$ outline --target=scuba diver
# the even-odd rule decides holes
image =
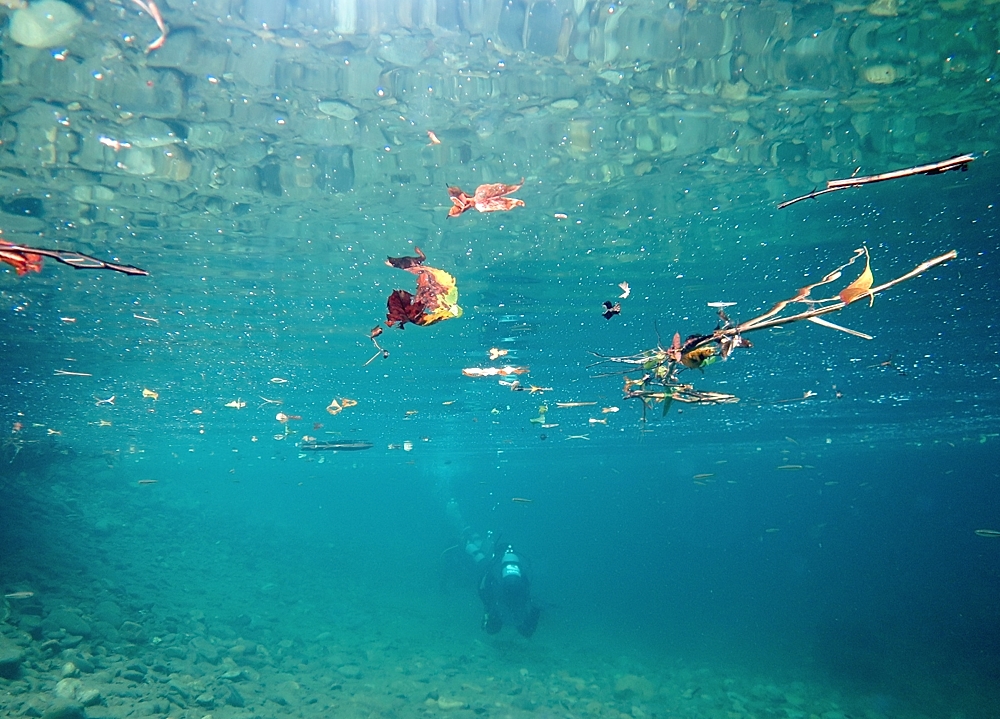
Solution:
[[[482,621],[482,629],[491,635],[499,633],[505,621],[513,625],[522,636],[529,638],[534,634],[541,610],[532,602],[530,594],[530,581],[523,561],[509,543],[504,550],[495,554],[484,574],[480,583],[479,594],[484,606],[484,615]]]
[[[531,638],[537,627],[540,610],[532,601],[530,593],[530,581],[523,557],[517,554],[509,543],[501,550],[498,539],[491,531],[481,536],[466,525],[455,500],[450,498],[446,507],[446,513],[461,537],[460,544],[480,575],[478,592],[484,607],[482,629],[491,635],[499,633],[505,623],[515,627],[522,636]]]

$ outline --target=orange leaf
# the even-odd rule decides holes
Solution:
[[[874,297],[870,294],[870,290],[873,284],[873,275],[870,268],[870,260],[867,248],[864,249],[866,260],[866,267],[858,279],[857,279],[839,293],[839,297],[845,304],[849,304],[863,296],[869,295],[872,304]]]

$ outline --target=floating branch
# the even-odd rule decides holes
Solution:
[[[806,199],[811,199],[835,191],[906,177],[918,175],[934,175],[953,170],[967,170],[967,165],[976,159],[973,154],[965,154],[940,162],[903,169],[881,174],[843,179],[831,180],[826,183],[825,189],[817,190],[781,203],[776,206],[779,210]]]
[[[639,398],[647,407],[652,402],[664,402],[664,413],[674,400],[700,404],[718,404],[738,401],[735,396],[693,389],[692,385],[679,382],[679,374],[686,369],[702,370],[719,359],[725,360],[736,348],[751,348],[752,344],[743,336],[747,333],[802,321],[807,321],[869,340],[871,336],[830,322],[822,317],[841,310],[859,299],[866,298],[873,304],[875,295],[958,256],[954,250],[924,262],[905,274],[879,285],[874,285],[867,248],[862,247],[846,262],[814,283],[800,288],[792,297],[778,302],[765,312],[741,323],[735,323],[726,315],[725,306],[715,303],[720,324],[710,333],[690,336],[682,342],[678,332],[669,347],[657,347],[626,356],[604,356],[594,353],[600,360],[592,366],[610,363],[630,366],[619,374],[625,375],[624,398],[628,399]],[[832,297],[814,298],[811,293],[817,288],[841,279],[844,270],[864,256],[866,266],[858,278]],[[808,309],[790,314],[783,314],[790,306],[805,304]],[[628,378],[628,373],[637,371],[644,372],[640,378]]]
[[[29,247],[12,244],[0,241],[0,261],[14,266],[18,274],[22,275],[28,272],[41,272],[42,257],[47,257],[77,269],[92,269],[96,270],[105,269],[132,275],[148,276],[148,271],[129,265],[123,265],[105,261],[77,252]]]

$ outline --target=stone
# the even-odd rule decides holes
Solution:
[[[42,719],[87,719],[83,708],[79,703],[67,700],[59,700],[47,709],[42,715]]]
[[[18,645],[7,637],[0,635],[0,677],[9,678],[15,678],[18,674],[20,665],[24,658],[24,650]]]
[[[225,698],[225,703],[233,707],[242,708],[245,706],[245,701],[242,695],[236,688],[231,686],[228,693]]]
[[[219,649],[206,639],[202,637],[196,637],[191,640],[190,645],[197,655],[209,663],[216,664],[219,662]]]
[[[61,676],[65,678],[79,677],[80,670],[75,663],[71,661],[64,664],[61,669]]]
[[[328,100],[324,101],[320,101],[317,106],[320,112],[326,115],[346,121],[353,121],[358,115],[358,110],[351,105],[345,102],[333,100]]]
[[[656,693],[656,688],[651,681],[643,677],[632,674],[627,674],[618,678],[615,683],[614,692],[615,697],[619,699],[628,699],[633,697],[647,701],[653,698]]]
[[[862,77],[867,83],[883,85],[892,84],[898,79],[899,75],[896,69],[893,65],[885,64],[865,67],[862,71]]]
[[[9,30],[11,39],[18,44],[34,48],[54,48],[65,44],[73,38],[83,19],[81,14],[70,5],[59,0],[40,0],[32,3],[27,7],[16,11],[11,16]]]
[[[556,101],[551,104],[551,108],[558,110],[574,110],[578,108],[580,103],[576,100],[571,98],[561,99]]]
[[[137,683],[145,683],[146,679],[145,675],[143,673],[133,670],[127,670],[121,673],[121,677],[125,679]]]
[[[205,692],[195,698],[195,702],[199,705],[205,708],[210,708],[214,707],[215,702],[215,698],[213,694],[209,692]]]
[[[93,689],[86,689],[79,692],[77,698],[79,703],[86,707],[97,705],[102,702],[103,698],[99,690]]]
[[[83,690],[82,682],[78,679],[72,678],[63,678],[55,685],[54,693],[58,698],[67,700],[76,701],[79,693]]]
[[[146,633],[142,625],[132,621],[126,621],[121,624],[118,630],[121,637],[126,641],[135,644],[140,644],[146,642]]]
[[[343,665],[337,668],[339,673],[346,678],[350,678],[355,679],[361,677],[361,670],[359,666],[355,665]]]
[[[63,608],[52,611],[43,621],[42,624],[43,631],[47,633],[52,632],[56,632],[61,629],[72,635],[89,636],[92,630],[89,624],[79,615],[67,609]]]

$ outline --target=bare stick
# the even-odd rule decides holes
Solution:
[[[827,181],[825,189],[814,191],[779,204],[776,209],[782,209],[805,199],[811,199],[827,193],[874,183],[918,175],[932,175],[954,170],[967,170],[967,165],[977,158],[971,154],[965,154],[943,161],[869,176],[855,177]]]

